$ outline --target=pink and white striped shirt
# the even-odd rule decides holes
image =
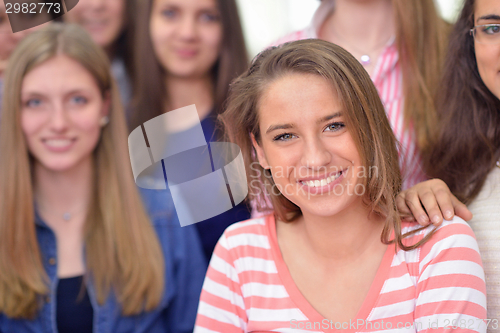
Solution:
[[[387,115],[395,135],[400,144],[399,151],[399,160],[403,181],[402,188],[407,189],[418,183],[427,179],[422,164],[420,153],[416,144],[416,134],[411,124],[408,129],[404,125],[404,107],[403,82],[401,64],[399,60],[399,54],[393,38],[386,46],[379,57],[376,66],[372,75],[372,80],[379,93],[382,102],[386,110]],[[287,42],[298,40],[313,38],[318,38],[317,33],[324,21],[334,9],[335,1],[322,1],[322,3],[315,13],[312,23],[308,28],[294,32],[276,41],[273,45],[278,45]]]
[[[275,220],[272,214],[264,217],[237,223],[227,229],[217,244],[205,279],[198,309],[195,333],[221,332],[225,333],[258,332],[336,332],[339,328],[346,332],[451,332],[456,325],[462,332],[486,332],[486,294],[483,270],[477,244],[472,230],[463,220],[456,218],[451,221],[444,221],[427,243],[412,251],[395,250],[393,245],[388,246],[368,294],[356,317],[349,322],[335,323],[323,318],[307,301],[294,283],[281,254],[277,240]],[[431,231],[431,226],[407,238],[408,244],[418,241]],[[403,233],[419,228],[418,224],[402,223]]]

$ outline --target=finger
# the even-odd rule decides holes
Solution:
[[[456,215],[466,221],[470,221],[471,220],[473,216],[472,212],[468,209],[466,205],[461,202],[455,197],[453,195],[452,202],[454,207],[455,215]]]
[[[405,196],[405,203],[411,211],[412,214],[415,219],[420,225],[425,226],[429,225],[430,221],[426,211],[424,209],[417,193],[413,191],[408,191]]]
[[[415,218],[413,216],[411,211],[408,207],[405,202],[405,196],[404,192],[401,192],[396,198],[396,206],[398,211],[400,215],[401,220],[408,222],[415,222]]]
[[[427,213],[428,217],[432,222],[434,225],[438,225],[443,221],[443,217],[441,213],[441,210],[437,202],[434,192],[430,191],[426,191],[420,195],[420,199],[424,208]]]
[[[405,193],[403,192],[396,197],[396,205],[397,209],[401,216],[412,216],[412,213],[408,206],[406,205],[405,198]]]
[[[434,191],[435,197],[441,213],[444,218],[448,220],[452,219],[455,213],[454,205],[453,204],[452,200],[453,198],[457,199],[446,189],[441,189]]]

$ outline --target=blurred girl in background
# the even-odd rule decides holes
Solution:
[[[127,111],[132,96],[133,68],[134,64],[133,57],[133,38],[135,17],[136,13],[135,6],[136,0],[79,0],[78,4],[70,11],[63,16],[64,20],[67,22],[79,24],[90,34],[95,43],[104,48],[111,62],[112,73],[118,85],[122,100]]]
[[[436,117],[433,99],[438,85],[447,43],[448,24],[439,17],[433,0],[408,1],[404,0],[374,0],[362,1],[340,0],[323,0],[315,14],[311,26],[304,30],[293,33],[276,42],[278,44],[293,40],[309,38],[318,38],[340,45],[352,54],[360,61],[371,77],[379,93],[395,135],[401,146],[399,150],[400,165],[403,177],[403,190],[427,178],[421,164],[421,155],[428,147],[430,135],[435,124]]]
[[[28,36],[14,52],[5,74],[6,92],[0,134],[0,154],[8,160],[0,170],[0,296],[0,332],[192,332],[205,266],[199,242],[194,228],[180,228],[169,192],[142,191],[145,207],[133,181],[127,146],[127,129],[117,89],[111,76],[107,56],[80,27],[74,25],[52,24],[46,29]]]
[[[449,205],[450,190],[459,199],[466,203],[473,214],[473,219],[469,222],[476,235],[484,264],[488,301],[488,316],[492,321],[488,331],[494,332],[499,327],[500,315],[500,135],[500,82],[498,76],[500,60],[500,2],[493,0],[467,0],[451,35],[449,49],[445,64],[443,78],[438,91],[437,108],[439,115],[436,137],[429,154],[424,161],[429,175],[440,179],[430,180],[402,193],[400,209],[413,213],[415,217],[427,214],[443,214]]]
[[[458,217],[437,227],[421,227],[416,223],[402,222],[396,210],[395,197],[402,187],[395,138],[376,89],[366,72],[354,57],[338,46],[321,40],[303,40],[265,51],[254,60],[250,69],[233,83],[226,110],[221,116],[230,140],[240,147],[244,156],[251,200],[267,195],[272,203],[273,213],[265,217],[238,223],[227,228],[214,251],[201,296],[195,332],[289,332],[294,330],[335,332],[340,329],[355,332],[402,330],[410,325],[412,331],[430,331],[437,328],[450,329],[454,326],[479,332],[486,332],[486,302],[484,275],[476,242],[470,226]],[[260,188],[250,186],[257,178]]]
[[[230,82],[247,68],[248,63],[245,45],[236,4],[234,0],[143,0],[138,2],[138,15],[135,54],[137,72],[130,130],[149,120],[166,112],[190,105],[195,104],[200,118],[206,141],[217,141],[221,136],[216,127],[216,117],[221,112],[228,92]],[[209,258],[218,239],[228,224],[250,217],[246,205],[242,203],[226,213],[196,224],[202,241],[205,254]]]

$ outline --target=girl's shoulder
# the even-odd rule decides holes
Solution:
[[[445,220],[438,226],[430,225],[424,228],[417,223],[413,222],[402,222],[401,226],[403,235],[411,232],[415,232],[415,234],[407,238],[409,239],[416,240],[421,239],[428,235],[428,234],[433,233],[430,239],[427,243],[434,244],[445,238],[453,237],[451,238],[459,237],[462,235],[466,235],[474,237],[474,233],[468,223],[461,218],[456,215],[453,219],[449,220]]]
[[[407,245],[414,244],[431,234],[429,239],[419,247],[412,251],[404,251],[406,257],[413,257],[413,261],[418,261],[422,264],[434,261],[447,261],[454,257],[454,252],[462,255],[466,253],[473,254],[474,261],[479,258],[479,250],[474,233],[469,225],[464,220],[456,216],[451,220],[444,220],[441,225],[436,227],[432,225],[423,228],[416,223],[402,222],[402,234],[414,231],[415,233],[404,239],[403,242]]]
[[[267,235],[267,229],[269,224],[274,218],[273,213],[268,215],[262,216],[255,218],[253,218],[235,223],[226,228],[224,234],[227,237],[244,234],[252,234]]]

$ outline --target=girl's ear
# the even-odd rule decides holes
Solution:
[[[262,168],[270,170],[270,167],[268,163],[267,160],[265,153],[263,149],[257,142],[255,138],[254,134],[251,134],[252,145],[256,151],[258,160]]]

